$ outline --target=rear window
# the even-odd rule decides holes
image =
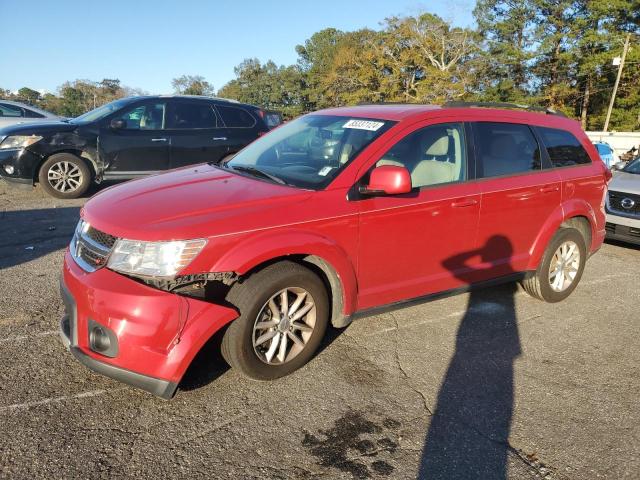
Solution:
[[[230,128],[250,128],[254,126],[256,122],[253,116],[245,110],[239,107],[222,105],[215,105],[220,114],[225,125]]]
[[[591,161],[586,151],[576,137],[568,131],[544,127],[536,127],[544,143],[552,164],[555,167],[563,167],[590,163]]]

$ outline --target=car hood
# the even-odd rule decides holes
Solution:
[[[71,131],[77,128],[77,125],[56,120],[46,121],[39,120],[35,122],[21,123],[13,124],[0,129],[0,136],[17,135],[42,135],[59,132],[64,132]]]
[[[285,208],[293,202],[302,202],[309,198],[313,192],[246,177],[208,165],[198,165],[144,178],[114,186],[102,191],[87,202],[82,213],[83,218],[99,230],[117,237],[141,240],[170,240],[211,237],[236,233],[267,226],[278,217],[284,224],[285,211],[276,217],[266,212]]]
[[[640,175],[636,174],[628,173],[623,171],[619,171],[614,173],[613,177],[608,186],[609,191],[618,191],[637,194],[640,194]]]

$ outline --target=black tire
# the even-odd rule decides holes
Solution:
[[[240,316],[230,324],[223,336],[221,348],[223,357],[232,368],[236,369],[248,377],[258,380],[272,380],[289,374],[306,364],[314,355],[325,334],[329,318],[329,304],[327,292],[324,284],[320,278],[308,269],[294,262],[284,261],[269,266],[253,274],[243,282],[234,284],[226,296],[226,300],[235,306],[240,312]],[[315,326],[304,348],[288,362],[277,365],[269,364],[259,358],[253,347],[254,325],[258,316],[271,297],[282,290],[291,287],[302,288],[310,294],[315,304]]]
[[[577,286],[583,273],[587,257],[585,240],[580,231],[574,228],[560,228],[550,242],[536,271],[532,273],[522,281],[522,285],[525,291],[533,297],[551,303],[555,303],[563,300],[569,296]],[[575,276],[570,285],[561,291],[557,291],[552,288],[549,278],[551,263],[556,252],[561,245],[568,241],[573,241],[577,246],[579,251],[580,257],[579,265]]]
[[[86,162],[75,155],[68,153],[59,153],[51,156],[43,163],[39,171],[38,177],[41,187],[50,195],[57,198],[66,199],[78,198],[86,192],[90,185],[92,180],[91,172]],[[55,172],[57,175],[61,166],[66,166],[69,172],[73,172],[73,176],[63,183],[58,182],[48,179]],[[67,192],[62,190],[68,188]]]

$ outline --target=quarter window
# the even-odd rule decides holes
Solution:
[[[536,140],[528,126],[521,124],[482,122],[476,122],[474,126],[474,141],[477,157],[480,161],[478,177],[482,178],[516,174],[541,170],[540,150]]]
[[[168,128],[173,129],[209,129],[218,127],[217,117],[211,103],[205,102],[176,102],[170,105],[168,123]]]
[[[25,113],[25,117],[30,118],[44,118],[44,115],[28,109],[24,109]]]
[[[575,136],[569,132],[564,130],[542,127],[536,127],[539,133],[545,146],[553,166],[556,167],[561,167],[591,163],[590,158],[581,144]]]
[[[244,109],[238,107],[222,105],[217,105],[216,107],[219,112],[226,127],[233,128],[250,128],[254,126],[256,122],[254,117]]]
[[[165,117],[165,103],[150,103],[141,105],[129,110],[117,118],[123,120],[126,124],[125,128],[129,130],[157,130],[164,129]]]
[[[375,166],[392,165],[403,166],[411,173],[412,185],[415,188],[433,185],[462,181],[466,179],[466,156],[463,124],[456,123],[433,125],[416,131],[403,138],[382,156]]]

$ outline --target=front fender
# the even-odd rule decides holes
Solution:
[[[210,272],[234,272],[240,275],[245,274],[258,266],[273,259],[294,255],[315,256],[327,263],[336,273],[341,284],[342,294],[343,314],[349,315],[355,311],[357,294],[357,281],[354,267],[349,259],[349,256],[341,246],[328,238],[318,234],[292,228],[273,232],[266,232],[253,235],[249,238],[239,243],[217,260],[210,268]]]

